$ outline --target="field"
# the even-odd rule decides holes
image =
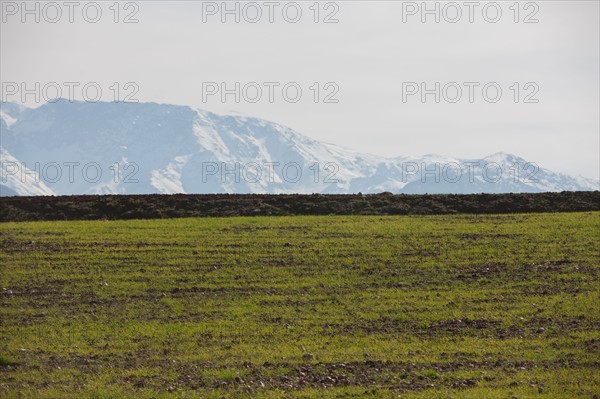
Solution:
[[[238,217],[100,221],[10,222],[0,223],[0,397],[7,398],[222,398],[363,398],[597,398],[600,391],[600,307],[599,302],[600,212],[493,215]]]
[[[419,215],[442,214],[494,214],[544,212],[575,212],[600,211],[600,191],[587,192],[557,192],[506,194],[452,194],[410,195],[386,193],[364,195],[360,194],[313,194],[309,195],[291,194],[272,195],[268,194],[204,194],[200,195],[186,194],[164,195],[86,195],[72,196],[0,197],[0,221],[87,220],[147,219],[162,218],[237,216],[347,215]]]

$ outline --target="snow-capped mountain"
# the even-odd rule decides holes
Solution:
[[[438,156],[383,158],[312,140],[287,127],[260,119],[236,115],[219,115],[190,107],[149,103],[91,103],[60,100],[32,109],[9,103],[2,103],[0,109],[1,157],[2,166],[1,195],[31,195],[181,193],[370,193],[386,191],[401,193],[481,193],[599,190],[598,181],[551,172],[514,155],[499,153],[475,161]]]
[[[0,146],[0,157],[2,164],[2,179],[0,183],[0,189],[1,195],[5,196],[24,195],[28,196],[45,195],[54,195],[53,191],[37,178],[36,172],[26,168],[23,164],[16,159],[7,151]]]

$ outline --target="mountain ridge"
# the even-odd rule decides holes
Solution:
[[[552,172],[513,154],[500,152],[478,159],[462,159],[439,155],[381,157],[314,140],[284,125],[245,115],[221,115],[188,106],[153,103],[82,102],[62,100],[32,108],[6,102],[0,103],[0,121],[2,156],[1,195],[50,195],[48,190],[56,195],[96,194],[249,193],[328,193],[333,194],[390,192],[403,193],[482,193],[565,191],[597,190],[599,185],[595,180]]]

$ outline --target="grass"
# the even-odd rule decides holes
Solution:
[[[0,355],[0,397],[179,398],[257,397],[262,398],[348,398],[352,397],[413,398],[595,398],[600,385],[600,308],[599,304],[600,212],[517,215],[256,217],[113,221],[29,222],[0,224]]]
[[[6,366],[10,366],[15,364],[15,361],[11,358],[7,356],[1,355],[0,356],[0,367]]]

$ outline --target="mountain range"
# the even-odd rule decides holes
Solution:
[[[220,115],[186,106],[150,103],[82,102],[61,100],[34,108],[6,102],[0,104],[0,143],[1,167],[0,195],[146,194],[153,193],[374,193],[387,191],[397,193],[483,193],[569,191],[591,191],[599,189],[599,181],[552,172],[515,155],[500,152],[480,159],[461,159],[436,155],[383,157],[367,154],[311,139],[285,126],[256,118],[238,115]]]

